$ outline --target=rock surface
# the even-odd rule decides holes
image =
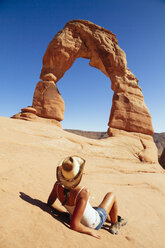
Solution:
[[[52,81],[56,82],[57,80],[57,78],[51,73],[47,73],[49,74],[45,74],[42,78],[43,81]]]
[[[88,21],[80,20],[75,20],[67,23],[63,29],[59,31],[50,43],[43,58],[43,65],[40,78],[45,80],[45,75],[52,73],[55,77],[55,82],[59,81],[65,73],[72,65],[76,58],[80,57],[90,59],[90,65],[100,70],[111,79],[111,87],[114,92],[113,100],[110,118],[108,123],[109,127],[115,128],[128,131],[141,133],[151,135],[153,134],[153,128],[150,114],[144,100],[141,89],[138,85],[138,80],[127,67],[126,55],[122,49],[118,46],[118,42],[115,35],[111,32],[103,28]]]
[[[103,139],[108,138],[108,136],[107,132],[91,131],[86,131],[70,129],[65,129],[65,131],[79,135],[85,137],[92,139]],[[158,150],[158,155],[159,161],[162,153],[162,152],[165,148],[165,133],[154,133],[153,135],[153,139],[155,143]],[[164,169],[165,169],[165,162],[163,162],[159,163],[161,164]],[[163,160],[164,161],[165,161],[165,159]]]
[[[58,248],[67,247],[75,248],[79,247],[84,248],[133,248],[164,248],[165,240],[164,229],[165,231],[165,216],[164,212],[165,200],[165,174],[163,169],[157,164],[142,163],[137,155],[145,150],[144,145],[140,142],[138,137],[127,132],[127,136],[117,130],[113,130],[113,136],[102,140],[94,140],[79,136],[66,132],[57,126],[46,123],[38,122],[30,122],[0,117],[0,197],[1,201],[0,208],[0,247],[5,248],[21,247],[26,248],[31,248],[35,247],[44,248]],[[82,181],[82,185],[86,185],[91,193],[90,201],[93,206],[97,206],[102,201],[103,197],[109,190],[116,194],[119,207],[119,214],[128,219],[128,224],[120,229],[119,234],[114,236],[109,233],[107,227],[98,231],[101,237],[101,240],[73,231],[69,228],[68,221],[65,214],[59,214],[47,207],[46,202],[49,194],[54,184],[56,167],[61,159],[73,153],[83,157],[86,161],[85,169]],[[57,200],[57,208],[64,210]],[[146,137],[146,142],[149,136],[145,134],[142,140]]]
[[[28,111],[25,111],[26,108],[24,108],[24,111],[16,114],[11,117],[13,119],[18,119],[23,120],[36,122],[47,123],[55,125],[61,128],[61,123],[58,121],[54,119],[43,118],[38,116],[35,114]]]
[[[35,114],[36,116],[37,112],[36,109],[30,106],[23,108],[21,110],[22,113],[26,113],[26,112]]]
[[[60,94],[54,81],[39,81],[37,85],[35,90],[33,98],[33,102],[32,106],[37,110],[37,115],[41,117],[47,118],[54,119],[58,121],[62,121],[64,118],[65,105],[63,100]]]

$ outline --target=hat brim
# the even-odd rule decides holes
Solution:
[[[85,160],[84,159],[77,156],[73,156],[79,158],[82,160],[82,164],[80,164],[80,169],[78,174],[72,179],[67,179],[63,176],[62,171],[62,162],[64,161],[62,161],[60,166],[57,167],[57,169],[56,173],[57,179],[64,187],[68,189],[75,188],[80,182],[82,178],[85,162]]]

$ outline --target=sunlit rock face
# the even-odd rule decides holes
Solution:
[[[58,121],[62,121],[64,117],[64,111],[65,109],[64,102],[57,88],[56,84],[52,81],[42,81],[37,84],[33,98],[33,108],[35,108],[38,116],[46,118],[54,119]]]

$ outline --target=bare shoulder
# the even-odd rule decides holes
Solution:
[[[81,191],[79,195],[80,198],[87,198],[88,199],[90,194],[89,189],[86,187],[84,187]]]

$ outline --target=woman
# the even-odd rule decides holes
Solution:
[[[57,198],[71,215],[71,220],[70,225],[73,230],[83,233],[88,234],[96,238],[101,238],[97,231],[101,228],[105,221],[112,223],[109,230],[112,234],[118,234],[118,229],[119,231],[121,225],[125,225],[126,221],[117,215],[118,208],[115,195],[112,193],[107,193],[104,198],[100,205],[96,208],[92,207],[89,202],[89,192],[87,188],[79,185],[81,180],[85,164],[85,160],[77,156],[70,156],[63,160],[57,168],[56,177],[57,175],[57,181],[54,185],[49,197],[47,203],[50,207],[54,203]]]

